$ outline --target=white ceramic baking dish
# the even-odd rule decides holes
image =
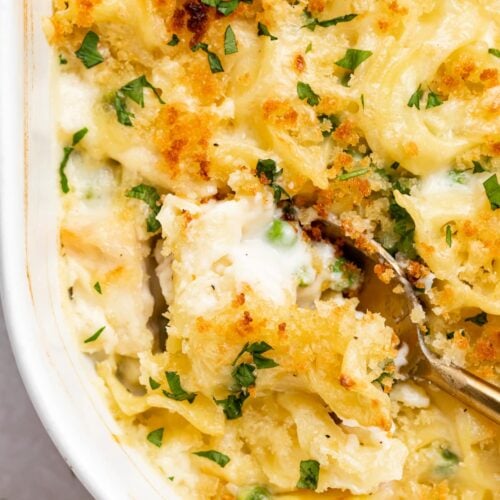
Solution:
[[[109,412],[92,367],[87,359],[79,353],[78,347],[64,323],[59,300],[57,221],[58,214],[57,165],[60,160],[61,148],[56,144],[54,120],[51,104],[51,52],[45,40],[41,27],[42,17],[50,13],[51,0],[0,0],[0,243],[2,300],[12,345],[20,371],[33,403],[49,434],[72,469],[94,497],[101,499],[144,499],[176,498],[171,487],[159,473],[134,450],[120,443],[120,429]]]

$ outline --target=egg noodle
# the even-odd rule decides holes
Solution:
[[[62,293],[68,328],[95,365],[98,380],[122,429],[118,441],[142,451],[181,498],[254,500],[272,498],[500,499],[499,435],[497,426],[431,385],[410,380],[401,372],[407,349],[378,313],[357,311],[362,272],[314,224],[320,218],[338,222],[352,238],[374,238],[396,257],[420,297],[427,314],[426,342],[437,354],[497,384],[499,377],[500,327],[500,2],[490,0],[55,0],[53,16],[43,25],[58,67],[55,95],[62,160],[59,169],[62,208],[60,228]],[[422,320],[422,311],[413,310],[412,320]],[[375,268],[383,281],[387,270]]]

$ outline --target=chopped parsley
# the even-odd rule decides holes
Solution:
[[[162,446],[162,442],[163,438],[164,428],[160,428],[150,432],[147,436],[147,440],[151,443],[159,448]]]
[[[148,205],[150,209],[150,213],[146,220],[147,232],[155,232],[160,229],[161,226],[156,217],[158,214],[161,208],[159,204],[160,196],[155,187],[143,184],[140,184],[127,191],[126,196],[132,198],[139,199]]]
[[[492,210],[500,209],[500,186],[498,182],[497,176],[498,175],[494,174],[482,183],[483,185],[490,204]]]
[[[85,344],[94,342],[95,341],[99,338],[105,329],[106,327],[104,326],[99,329],[91,336],[85,340],[84,341]]]
[[[239,5],[240,2],[244,3],[251,4],[253,0],[201,0],[201,3],[216,8],[218,12],[226,16],[227,16],[234,12]]]
[[[297,86],[297,92],[299,99],[304,100],[306,99],[308,104],[312,106],[315,106],[319,104],[320,98],[312,89],[310,85],[306,83],[298,81]]]
[[[126,126],[133,126],[131,119],[136,116],[131,112],[129,112],[127,108],[125,95],[119,91],[115,93],[112,103],[112,105],[116,111],[118,122]]]
[[[269,37],[271,41],[274,41],[278,39],[278,38],[270,33],[269,30],[266,25],[260,22],[258,22],[258,28],[257,32],[258,36],[265,36]]]
[[[451,474],[459,462],[459,457],[453,452],[447,448],[443,448],[440,452],[440,455],[442,459],[441,463],[438,464],[435,469],[435,472],[441,476],[446,476]]]
[[[423,95],[423,90],[421,89],[421,85],[419,85],[417,89],[412,95],[409,100],[407,104],[408,107],[415,107],[420,110],[420,102]]]
[[[337,176],[337,180],[343,181],[351,179],[365,174],[369,172],[371,168],[365,167],[367,168],[363,168],[344,173]]]
[[[341,16],[326,20],[320,20],[312,16],[310,12],[305,8],[304,13],[306,23],[302,27],[310,30],[314,32],[317,26],[325,28],[336,25],[340,23],[348,22],[352,20],[357,17],[357,14],[349,14]]]
[[[225,32],[224,37],[224,51],[225,55],[233,54],[238,52],[238,49],[236,37],[232,28],[230,25],[228,25]]]
[[[149,384],[152,390],[154,390],[158,389],[161,385],[160,383],[151,377],[149,377]]]
[[[249,395],[246,391],[242,391],[237,394],[230,394],[227,398],[222,400],[218,400],[214,398],[215,403],[220,406],[221,406],[225,415],[228,420],[233,420],[238,418],[242,416],[242,406],[244,402],[249,396]]]
[[[72,145],[70,146],[64,147],[63,152],[63,160],[62,158],[59,168],[61,190],[65,195],[70,191],[68,179],[65,172],[66,167],[70,157],[73,151],[75,146],[83,139],[88,132],[88,128],[83,128],[73,134],[72,141]]]
[[[172,36],[171,40],[166,44],[169,46],[176,46],[180,43],[180,39],[177,34],[174,33]]]
[[[89,31],[84,38],[80,48],[74,53],[82,62],[87,69],[89,69],[103,62],[104,60],[103,56],[99,52],[97,47],[99,42],[99,36],[95,32]]]
[[[451,248],[452,244],[452,231],[451,226],[452,225],[448,224],[446,226],[446,235],[445,237],[447,246]]]
[[[255,385],[256,376],[254,373],[256,368],[252,365],[247,363],[241,363],[234,368],[232,374],[233,378],[238,385],[243,388],[247,388]]]
[[[360,99],[362,105],[362,109],[366,108],[365,107],[364,94],[361,94]]]
[[[147,88],[151,89],[161,104],[165,104],[159,92],[147,79],[145,75],[143,75],[129,82],[118,90],[115,94],[112,103],[112,105],[116,111],[118,122],[126,126],[133,126],[131,119],[136,116],[133,113],[128,111],[127,106],[126,98],[128,98],[139,104],[143,109],[144,105],[144,89]]]
[[[488,51],[489,54],[493,55],[498,58],[500,58],[500,50],[495,48],[489,48]]]
[[[59,64],[62,65],[66,65],[68,62],[66,58],[61,54],[59,54]]]
[[[426,109],[427,109],[439,106],[443,104],[443,102],[437,94],[431,91],[430,91],[427,97],[427,102]]]
[[[199,42],[190,49],[194,52],[201,50],[207,54],[209,66],[212,73],[224,72],[222,64],[218,56],[213,52],[208,49],[208,44],[201,42]]]
[[[336,129],[340,124],[340,120],[337,116],[333,114],[329,115],[325,114],[318,115],[318,119],[320,122],[322,130],[322,134],[325,138],[330,136]],[[325,128],[326,125],[329,128]]]
[[[458,464],[459,460],[459,458],[455,453],[450,450],[445,448],[446,449],[442,449],[441,454],[442,457],[446,460],[451,462],[455,464]]]
[[[412,95],[409,100],[407,104],[408,107],[416,107],[419,111],[422,98],[424,94],[424,90],[422,88],[421,83],[417,89]],[[426,109],[428,109],[439,106],[443,104],[443,102],[439,96],[435,93],[433,91],[429,90],[427,97]]]
[[[247,342],[243,347],[235,359],[232,364],[234,366],[240,357],[245,353],[250,353],[257,368],[262,369],[270,368],[274,367],[279,366],[275,361],[269,358],[264,357],[263,354],[273,349],[270,345],[263,341],[259,342],[255,342],[251,343]]]
[[[169,387],[172,392],[162,391],[164,395],[168,398],[178,401],[183,401],[187,400],[191,405],[195,399],[197,395],[196,393],[187,392],[182,388],[179,375],[175,372],[167,371],[165,373],[166,377]]]
[[[305,54],[306,54],[312,51],[312,42],[309,42],[309,43],[306,48],[305,50]]]
[[[261,486],[255,486],[251,487],[248,487],[241,490],[238,493],[236,500],[269,500],[272,498],[271,494],[265,487]]]
[[[290,200],[290,195],[286,192],[284,188],[277,184],[276,181],[281,175],[283,171],[282,169],[278,169],[275,161],[271,159],[259,159],[256,168],[256,175],[262,183],[267,184],[271,187],[275,203],[279,202],[283,195]]]
[[[120,92],[138,104],[143,108],[144,106],[144,89],[147,88],[151,89],[161,104],[166,104],[161,98],[159,91],[148,81],[145,75],[142,75],[123,86],[120,90]]]
[[[464,171],[455,169],[453,169],[448,172],[448,176],[455,182],[460,184],[464,184],[466,179]]]
[[[203,451],[195,452],[192,454],[202,457],[206,458],[216,463],[223,468],[230,462],[230,458],[226,455],[222,453],[215,450],[210,450],[208,451]]]
[[[392,201],[389,206],[389,212],[394,221],[394,231],[399,238],[396,244],[388,250],[392,253],[400,252],[412,260],[417,255],[413,244],[414,240],[415,224],[408,212],[394,201]]]
[[[465,321],[467,322],[471,322],[479,326],[482,326],[488,323],[487,313],[483,312],[480,313],[474,316],[466,318]]]
[[[477,173],[481,173],[487,171],[482,165],[479,161],[473,161],[473,174]]]
[[[305,460],[300,462],[300,478],[296,486],[297,488],[314,490],[317,488],[320,469],[320,465],[318,461],[314,460]]]
[[[97,293],[102,295],[102,289],[99,281],[97,281],[94,285],[93,287]]]
[[[367,59],[372,55],[371,51],[355,49],[348,48],[343,58],[335,62],[337,66],[353,71],[363,62]]]

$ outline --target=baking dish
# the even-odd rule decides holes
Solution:
[[[2,301],[12,346],[23,379],[32,401],[49,434],[69,465],[94,497],[105,499],[139,498],[144,499],[175,498],[172,489],[159,474],[132,449],[120,443],[120,430],[108,408],[91,364],[79,351],[73,337],[66,330],[61,311],[57,262],[58,244],[57,238],[58,198],[56,174],[61,152],[55,137],[54,118],[51,109],[51,51],[43,35],[41,21],[51,10],[51,0],[24,1],[2,0],[0,4],[0,56],[2,60],[2,77],[0,84],[0,234]]]

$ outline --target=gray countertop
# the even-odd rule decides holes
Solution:
[[[0,500],[89,500],[91,497],[73,474],[61,457],[45,431],[28,397],[16,366],[10,346],[0,305],[0,472]]]

